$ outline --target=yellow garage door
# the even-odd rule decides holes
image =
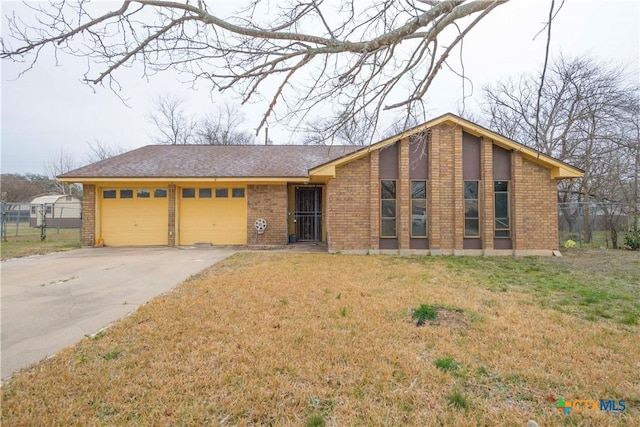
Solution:
[[[221,186],[217,187],[187,187],[179,189],[179,245],[192,245],[198,243],[210,243],[216,245],[243,245],[247,243],[246,225],[247,217],[246,192],[244,187],[234,186]]]
[[[118,189],[102,189],[100,218],[101,224],[101,236],[106,246],[135,246],[168,245],[168,200],[166,188],[120,188]]]

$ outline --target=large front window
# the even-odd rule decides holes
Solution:
[[[495,212],[495,238],[506,238],[510,237],[510,226],[509,203],[509,181],[494,181],[494,188]]]
[[[426,181],[411,181],[411,237],[427,237],[426,214]]]
[[[464,231],[464,237],[480,237],[479,218],[479,210],[478,187],[478,181],[464,181],[465,222]]]
[[[396,237],[396,180],[381,180],[381,237]]]

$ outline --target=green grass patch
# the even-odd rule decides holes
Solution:
[[[594,263],[591,256],[588,266],[581,258],[580,251],[575,251],[562,258],[527,257],[523,258],[503,257],[447,257],[448,268],[457,274],[466,276],[496,292],[507,292],[511,291],[529,293],[544,307],[548,307],[590,320],[601,318],[629,325],[640,316],[640,256],[626,251],[609,251],[611,256],[605,257],[610,264],[612,259],[620,265]],[[617,254],[621,259],[614,260]]]
[[[436,318],[437,314],[436,308],[434,306],[423,304],[421,304],[418,308],[413,310],[412,317],[416,322],[418,326],[423,325],[426,320],[432,320]]]
[[[453,407],[458,409],[462,409],[466,410],[469,406],[468,402],[467,397],[458,390],[455,390],[447,396],[447,401],[449,405]]]
[[[0,242],[0,252],[2,260],[69,250],[81,247],[80,240],[80,231],[77,229],[61,229],[59,232],[55,229],[48,229],[46,240],[40,241],[40,230],[36,228],[30,228],[26,225],[19,227],[19,233],[16,237],[15,232],[8,226],[7,235],[7,241]]]
[[[448,357],[439,358],[434,362],[435,366],[444,372],[453,371],[460,369],[460,365],[457,363],[453,357],[448,356]]]

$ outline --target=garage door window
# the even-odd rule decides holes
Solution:
[[[103,190],[103,198],[106,199],[115,199],[116,197],[116,190],[114,189],[107,189]]]
[[[133,198],[133,189],[121,189],[120,192],[120,198],[123,199],[128,199]]]
[[[243,188],[233,188],[232,191],[232,197],[235,198],[244,198],[245,196],[245,189]]]
[[[154,190],[154,198],[166,198],[167,196],[167,190],[162,188],[159,188]]]
[[[216,198],[228,198],[228,189],[226,188],[217,188],[216,191]]]
[[[211,198],[212,196],[212,192],[211,188],[200,188],[199,191],[199,198]]]
[[[139,188],[141,189],[137,189],[137,197],[140,198],[149,198],[150,196],[150,190],[147,188]]]
[[[182,197],[185,198],[195,198],[195,189],[193,188],[183,188],[182,191]]]

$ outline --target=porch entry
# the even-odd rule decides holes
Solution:
[[[322,186],[299,186],[295,188],[295,209],[294,213],[295,225],[295,230],[297,241],[322,241]]]

